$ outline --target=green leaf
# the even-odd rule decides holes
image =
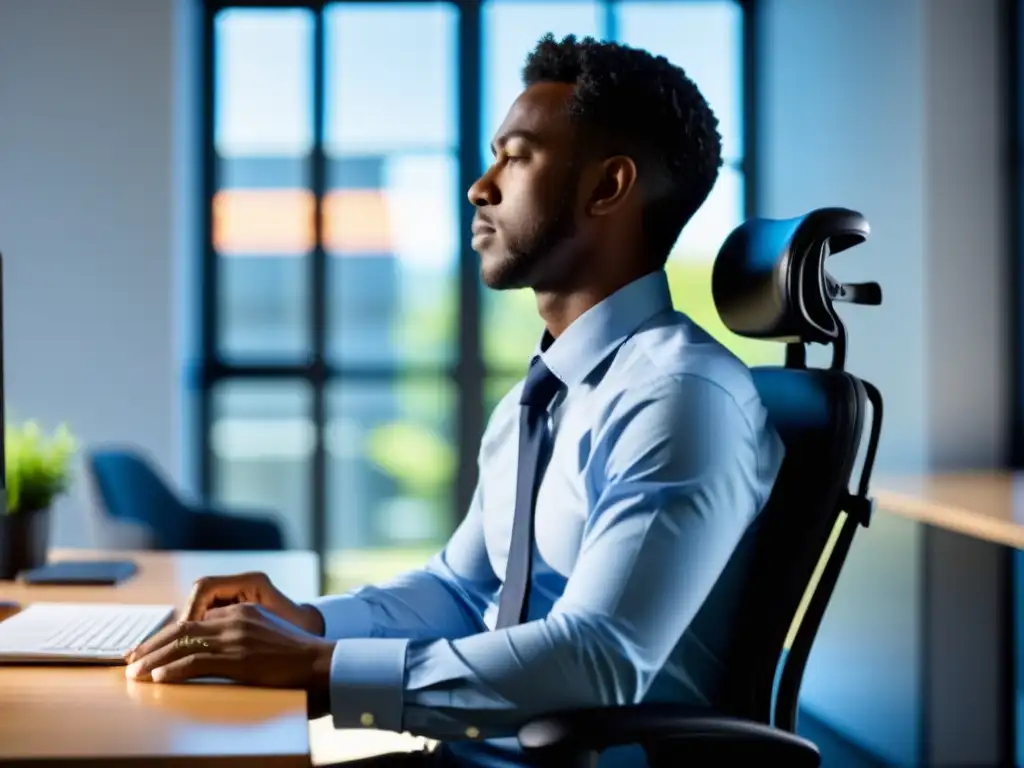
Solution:
[[[48,508],[56,497],[67,491],[71,480],[70,463],[79,445],[66,425],[59,426],[52,435],[47,435],[35,420],[31,420],[19,425],[7,425],[5,432],[6,464],[5,480],[8,493],[7,512],[12,513]]]

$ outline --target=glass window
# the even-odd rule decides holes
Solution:
[[[324,202],[324,243],[329,255],[328,352],[333,359],[345,365],[388,367],[413,363],[444,364],[454,362],[457,312],[458,191],[455,46],[457,11],[448,3],[332,6],[327,12],[327,110],[328,192]]]
[[[312,246],[312,220],[313,200],[308,192],[301,190],[234,190],[221,190],[214,199],[214,243],[218,256],[219,348],[227,358],[296,358],[306,353],[310,346],[308,308],[310,297],[308,283],[308,253]]]
[[[213,244],[217,254],[218,292],[218,347],[226,358],[299,358],[308,355],[310,344],[308,317],[308,255],[314,244],[314,201],[308,189],[309,154],[312,147],[312,13],[300,10],[229,9],[218,14],[215,24],[215,105],[214,128],[220,186],[213,199]]]
[[[407,150],[455,150],[457,145],[456,58],[457,9],[449,2],[400,2],[385,4],[359,4],[329,5],[325,13],[326,49],[325,148],[329,154],[379,154]]]
[[[287,548],[310,548],[310,499],[311,459],[315,438],[314,424],[311,419],[312,393],[308,385],[300,381],[269,382],[236,380],[219,383],[211,392],[212,420],[209,439],[215,466],[213,495],[220,502],[241,512],[256,510],[273,512],[282,527]]]
[[[376,563],[384,570],[373,575],[391,576],[401,566],[419,565],[443,544],[452,531],[451,515],[457,458],[454,431],[455,392],[448,378],[401,378],[388,381],[342,381],[332,385],[328,393],[328,548],[331,554],[328,570],[334,584],[346,585],[354,572],[364,576],[366,569]],[[372,554],[389,551],[383,562]]]
[[[496,407],[518,382],[520,378],[518,375],[497,375],[490,376],[485,380],[484,393],[484,404],[485,418],[489,419]]]
[[[685,313],[749,364],[777,363],[784,352],[777,343],[753,341],[733,334],[724,326],[715,307],[711,290],[713,260],[726,237],[743,219],[743,175],[733,168],[723,166],[715,186],[705,203],[683,230],[666,267],[671,291],[676,308]]]
[[[331,189],[324,202],[325,243],[329,256],[329,356],[346,365],[392,366],[409,363],[440,364],[452,362],[455,357],[455,323],[458,316],[456,273],[458,246],[458,171],[456,158],[450,154],[393,154],[380,157],[333,161]]]
[[[310,12],[298,9],[235,9],[219,12],[215,24],[217,58],[214,71],[216,96],[214,133],[216,148],[221,155],[278,156],[302,156],[312,149],[312,39],[314,18]]]

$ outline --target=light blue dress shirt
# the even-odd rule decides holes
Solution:
[[[767,420],[747,366],[684,315],[673,309],[665,272],[657,271],[632,282],[581,316],[539,355],[566,387],[550,406],[553,452],[537,496],[534,560],[528,622],[493,632],[511,536],[515,498],[520,382],[500,402],[487,425],[479,453],[479,481],[468,512],[446,546],[425,566],[388,583],[318,600],[328,637],[337,641],[331,672],[331,710],[336,728],[373,727],[438,739],[466,764],[492,768],[527,765],[514,737],[519,725],[535,715],[558,710],[659,700],[714,706],[722,675],[721,650],[729,640],[729,610],[704,612],[698,627],[693,621],[746,529],[764,507],[783,458],[783,444]],[[642,754],[636,748],[608,751],[600,766],[643,766]]]

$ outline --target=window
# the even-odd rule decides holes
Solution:
[[[751,362],[779,352],[733,338],[719,325],[710,300],[710,263],[722,239],[745,215],[744,12],[735,0],[397,0],[393,2],[206,2],[206,141],[207,243],[203,265],[197,456],[203,493],[233,505],[276,509],[289,545],[322,553],[331,589],[378,577],[421,561],[447,538],[464,510],[475,482],[475,455],[487,413],[523,372],[541,327],[529,292],[494,293],[483,289],[467,234],[472,213],[464,192],[489,161],[489,139],[520,88],[520,68],[527,52],[545,32],[618,39],[665,55],[691,72],[719,115],[728,160],[712,196],[682,237],[669,266],[675,301]]]

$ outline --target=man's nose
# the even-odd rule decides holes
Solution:
[[[497,205],[500,201],[500,193],[493,180],[489,171],[483,175],[475,182],[470,186],[467,195],[470,203],[476,207],[480,207]]]

